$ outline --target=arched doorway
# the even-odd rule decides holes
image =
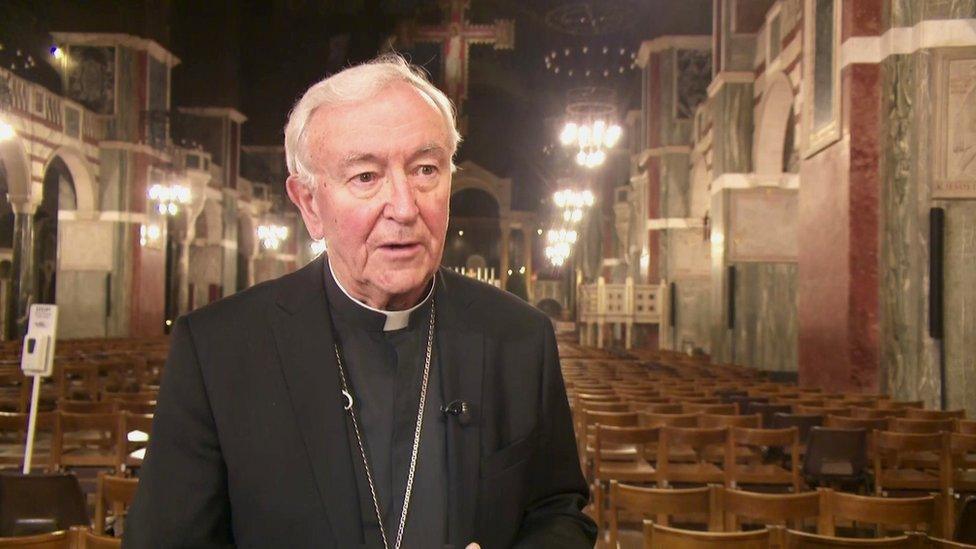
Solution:
[[[494,269],[497,275],[500,267],[500,245],[501,237],[499,204],[491,194],[479,188],[467,188],[453,193],[450,203],[451,214],[442,263],[450,267],[459,267],[468,265],[468,258],[475,255],[484,258],[486,268]]]
[[[536,306],[541,310],[549,317],[553,319],[561,319],[563,310],[562,305],[557,301],[551,298],[542,299]]]
[[[43,179],[43,189],[42,200],[35,214],[35,274],[36,302],[53,304],[57,303],[58,238],[59,212],[63,210],[73,211],[77,209],[77,203],[72,172],[60,156],[55,156],[47,166]]]
[[[794,97],[792,84],[787,76],[780,71],[770,77],[762,99],[759,118],[757,122],[753,153],[755,174],[777,174],[784,173],[786,165],[790,163],[793,146],[793,105]]]

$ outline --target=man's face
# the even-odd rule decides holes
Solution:
[[[343,286],[356,297],[375,307],[392,309],[409,307],[418,299],[427,281],[440,265],[448,222],[451,179],[451,153],[447,128],[436,106],[408,84],[397,81],[367,100],[317,109],[309,119],[306,138],[311,168],[316,174],[315,186],[310,189],[293,177],[287,182],[289,196],[299,207],[310,234],[314,239],[326,238],[333,270]]]

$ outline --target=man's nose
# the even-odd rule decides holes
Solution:
[[[389,198],[386,209],[388,217],[400,223],[408,223],[413,221],[419,214],[416,197],[416,190],[411,184],[408,177],[403,171],[398,170],[391,176],[391,182]]]

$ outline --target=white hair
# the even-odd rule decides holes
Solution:
[[[422,96],[431,101],[443,117],[447,130],[450,154],[452,158],[461,140],[456,124],[455,109],[448,97],[429,81],[424,70],[411,64],[399,54],[385,54],[367,62],[344,70],[322,80],[310,87],[292,109],[284,131],[286,160],[289,174],[296,177],[304,184],[311,187],[315,180],[307,147],[307,125],[313,114],[319,108],[368,99],[394,82],[404,82],[414,87]]]

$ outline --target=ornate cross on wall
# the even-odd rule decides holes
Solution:
[[[496,20],[492,25],[472,25],[465,18],[465,12],[469,9],[471,0],[439,0],[443,10],[448,15],[444,26],[426,26],[418,27],[409,32],[409,40],[426,43],[439,43],[441,47],[442,71],[442,80],[446,93],[454,103],[459,113],[468,94],[468,77],[469,47],[474,44],[492,44],[495,50],[514,48],[514,20]]]

